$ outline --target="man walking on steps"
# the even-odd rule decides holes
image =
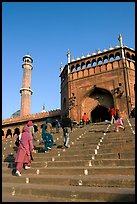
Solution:
[[[72,122],[70,118],[69,118],[67,114],[64,114],[66,115],[62,118],[61,125],[61,126],[63,130],[64,144],[65,147],[68,148],[69,139],[70,131],[72,131]]]

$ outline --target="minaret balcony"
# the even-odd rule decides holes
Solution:
[[[33,92],[32,89],[28,88],[21,88],[20,91],[20,93],[24,92],[28,92],[31,93],[31,96]]]

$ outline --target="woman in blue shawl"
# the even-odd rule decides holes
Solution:
[[[42,139],[44,142],[45,147],[44,148],[45,153],[48,152],[49,148],[50,150],[53,145],[53,139],[52,135],[48,132],[47,131],[47,126],[48,125],[44,124],[42,126]]]

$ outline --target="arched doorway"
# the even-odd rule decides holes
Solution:
[[[6,134],[6,138],[8,138],[12,137],[12,133],[11,129],[8,129]]]
[[[37,132],[38,130],[38,129],[37,125],[34,125],[34,132]]]
[[[101,122],[106,121],[104,120],[109,120],[110,122],[110,116],[108,112],[108,108],[104,107],[105,106],[98,105],[91,113],[91,117],[92,123]]]
[[[85,95],[83,100],[81,104],[81,115],[85,114],[83,113],[85,112],[91,121],[91,122],[95,123],[96,122],[102,122],[106,120],[109,120],[110,122],[110,116],[108,110],[109,108],[113,108],[114,107],[114,103],[113,94],[112,96],[111,92],[104,88],[94,86],[93,88],[88,91]]]
[[[20,129],[19,128],[15,128],[14,133],[13,135],[17,134],[18,136],[20,133]]]

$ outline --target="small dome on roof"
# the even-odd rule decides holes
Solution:
[[[88,53],[86,57],[92,56]]]
[[[112,50],[114,48],[110,47],[109,50]]]
[[[97,53],[99,53],[97,54],[102,53],[99,49]]]
[[[79,60],[81,58],[77,57],[76,60]]]
[[[11,115],[11,119],[12,118],[20,117],[20,110],[17,110],[16,112]]]
[[[108,49],[104,49],[103,52],[106,52],[107,50]]]
[[[81,56],[82,59],[86,57],[82,54],[82,58]]]
[[[117,45],[116,44],[115,48],[119,48],[121,46]]]
[[[75,60],[73,56],[71,61],[73,61],[71,62],[75,61]]]
[[[96,55],[96,53],[94,52],[92,52],[92,55]]]

